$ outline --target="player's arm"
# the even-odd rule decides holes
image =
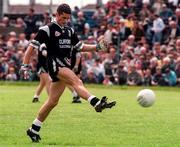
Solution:
[[[30,59],[33,54],[34,50],[33,46],[29,45],[25,53],[23,60],[23,64],[29,64]]]
[[[83,46],[81,50],[81,52],[83,52],[96,51],[97,50],[96,45],[92,44],[94,45],[88,44],[83,44]]]
[[[108,45],[107,40],[106,42],[103,36],[100,36],[98,39],[98,43],[96,44],[86,44],[80,41],[79,40],[76,33],[75,33],[73,29],[72,34],[72,44],[76,50],[77,49],[78,51],[85,52],[100,51],[100,50],[105,51],[107,51],[108,47]]]
[[[99,51],[107,51],[108,49],[108,43],[104,40],[103,36],[102,38],[98,39],[98,43],[96,44],[87,44],[81,43],[83,44],[79,47],[79,51],[84,52]]]
[[[46,50],[46,46],[45,41],[46,43],[49,37],[49,27],[47,26],[43,26],[45,27],[41,27],[38,32],[35,38],[33,38],[35,39],[31,41],[25,53],[24,60],[23,59],[23,64],[29,64],[30,58],[32,57],[33,51],[33,50],[37,50],[41,51]]]
[[[29,45],[25,53],[23,60],[23,62],[20,68],[19,73],[23,80],[24,79],[29,79],[31,73],[29,67],[30,69],[29,63],[30,59],[33,54],[34,50],[32,46]]]
[[[23,60],[23,62],[20,69],[20,75],[22,75],[26,80],[29,76],[29,63],[34,51],[37,50],[42,49],[41,45],[42,46],[44,42],[45,41],[46,41],[48,37],[47,32],[42,29],[40,29],[37,34],[34,40],[31,41],[25,53]],[[25,74],[26,73],[28,74]]]
[[[31,42],[27,48],[26,52],[25,53],[21,67],[19,72],[21,77],[24,79],[29,79],[30,75],[31,75],[29,61],[30,63],[31,56],[32,58],[34,51],[35,53],[35,48],[39,48],[37,47],[40,46],[36,44],[39,42],[34,40],[32,41]]]

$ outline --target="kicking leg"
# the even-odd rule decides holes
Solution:
[[[84,99],[89,101],[91,105],[95,108],[96,112],[101,112],[106,108],[110,108],[114,106],[115,106],[116,102],[114,101],[110,103],[107,102],[107,98],[105,97],[104,96],[101,100],[97,98],[98,97],[92,95],[84,86],[82,82],[74,73],[74,72],[67,68],[60,68],[58,74],[58,78],[65,82],[68,85],[72,86],[80,97],[84,98]]]

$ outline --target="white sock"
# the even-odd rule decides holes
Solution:
[[[76,91],[74,89],[72,93],[73,97],[77,97],[78,95]]]
[[[41,127],[42,123],[41,121],[40,121],[36,118],[33,122],[34,125]]]
[[[97,96],[91,95],[88,99],[89,104],[90,103],[92,99],[96,97]]]
[[[39,98],[39,95],[36,95],[35,93],[34,97]]]

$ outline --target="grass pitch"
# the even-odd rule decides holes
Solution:
[[[34,119],[40,107],[47,97],[45,92],[42,93],[40,103],[31,103],[32,99],[37,83],[29,85],[3,84],[1,82],[0,89],[0,147],[7,147],[11,146],[15,147],[38,146],[55,146],[59,147],[64,146],[80,146],[87,147],[91,146],[102,147],[180,147],[180,88],[171,88],[153,87],[157,98],[155,103],[152,107],[144,108],[138,105],[135,99],[136,95],[140,89],[144,87],[107,87],[95,85],[87,85],[87,88],[94,94],[100,97],[100,96],[107,95],[110,100],[117,100],[117,105],[110,110],[106,110],[101,113],[96,113],[94,109],[85,101],[81,104],[71,104],[72,98],[71,94],[67,89],[61,98],[58,106],[52,111],[42,127],[40,134],[42,139],[39,144],[33,143],[31,141],[26,135],[26,131]]]

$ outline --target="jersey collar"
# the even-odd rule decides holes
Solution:
[[[62,29],[64,29],[64,27],[58,24],[55,18],[54,20],[53,18],[52,23],[53,23],[60,27]]]

